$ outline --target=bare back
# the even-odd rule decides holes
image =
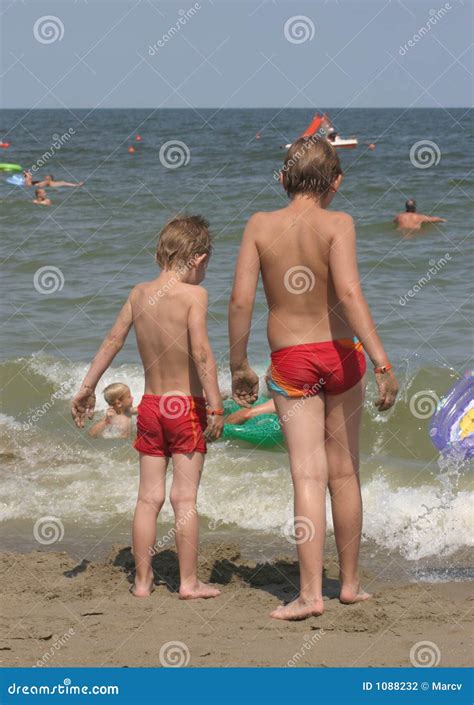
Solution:
[[[288,207],[268,213],[259,213],[259,226],[256,241],[263,281],[269,309],[267,332],[271,349],[275,350],[288,346],[348,337],[352,337],[353,333],[345,320],[340,307],[334,310],[338,303],[330,271],[329,253],[334,231],[338,226],[338,213],[328,211],[316,205],[306,204],[304,209],[295,210],[290,203]]]
[[[138,349],[143,363],[145,378],[145,393],[159,395],[171,392],[179,392],[186,395],[202,396],[202,386],[191,354],[188,324],[188,317],[193,300],[193,291],[198,287],[177,281],[167,280],[160,276],[155,280],[138,285],[131,294],[132,315]]]

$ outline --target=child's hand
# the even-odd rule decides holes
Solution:
[[[109,407],[106,412],[105,414],[105,418],[106,424],[110,425],[112,422],[113,417],[116,416],[116,411],[112,408],[114,407]]]
[[[207,419],[207,426],[204,432],[205,440],[212,441],[217,440],[221,436],[223,429],[224,424],[224,420],[223,416],[217,415],[210,415]]]
[[[381,411],[385,411],[392,407],[395,401],[398,391],[398,384],[394,374],[390,369],[386,373],[376,373],[375,375],[379,393],[379,398],[374,404]]]
[[[83,386],[71,401],[71,413],[76,426],[83,429],[86,416],[91,420],[93,417],[96,399],[94,389],[88,386]]]
[[[248,407],[258,398],[259,379],[258,375],[248,366],[247,367],[234,370],[232,374],[232,399],[241,406]]]

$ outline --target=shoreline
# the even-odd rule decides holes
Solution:
[[[376,666],[411,667],[410,651],[417,643],[429,641],[440,666],[470,666],[472,585],[468,582],[428,583],[386,582],[383,572],[377,576],[363,568],[360,574],[364,587],[375,594],[368,602],[343,607],[338,600],[337,560],[330,554],[325,562],[324,593],[325,614],[300,622],[282,622],[270,619],[268,615],[277,605],[294,597],[298,589],[298,570],[295,556],[281,555],[269,564],[244,559],[238,547],[230,542],[203,545],[200,560],[200,579],[216,583],[223,593],[215,600],[181,601],[176,594],[178,574],[174,547],[162,551],[154,558],[155,590],[150,599],[138,600],[127,592],[132,580],[133,560],[129,545],[114,546],[103,563],[73,560],[65,551],[37,551],[26,554],[12,552],[0,554],[0,578],[2,594],[0,657],[3,666],[163,666],[164,652],[171,642],[179,642],[190,667],[222,666],[297,667]]]

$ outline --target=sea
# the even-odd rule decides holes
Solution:
[[[7,550],[67,550],[80,559],[102,558],[114,543],[128,543],[138,483],[138,457],[128,440],[94,440],[73,426],[68,404],[131,287],[158,274],[153,256],[160,227],[175,213],[203,214],[209,219],[214,237],[214,250],[205,282],[210,298],[209,335],[218,361],[221,390],[230,393],[226,317],[235,261],[244,225],[253,212],[283,208],[287,199],[277,180],[287,144],[298,136],[314,116],[309,109],[272,109],[192,110],[4,110],[0,117],[0,138],[11,144],[0,155],[3,160],[32,170],[35,179],[51,173],[58,179],[86,182],[83,187],[50,189],[51,208],[32,205],[32,190],[6,182],[10,172],[0,172],[0,211],[3,296],[2,303],[0,529]],[[445,581],[471,578],[473,491],[466,460],[441,456],[430,440],[429,425],[437,403],[472,365],[472,249],[473,149],[472,112],[464,109],[343,109],[327,108],[341,137],[357,136],[358,148],[339,151],[344,172],[343,186],[331,207],[351,213],[357,224],[359,265],[363,288],[400,383],[400,394],[392,411],[382,414],[374,407],[375,385],[370,374],[361,433],[361,472],[364,509],[362,563],[394,579]],[[292,515],[292,490],[285,448],[258,449],[235,440],[210,445],[199,495],[202,541],[235,543],[248,555],[262,561],[296,550],[286,531]],[[143,391],[143,376],[133,334],[98,386],[98,413],[105,411],[102,389],[114,380],[128,383],[137,404]],[[269,362],[263,291],[259,285],[249,352],[252,367],[263,377]],[[448,222],[427,227],[413,237],[403,237],[391,222],[408,198],[415,198],[420,212],[442,216]],[[159,537],[172,527],[172,510],[167,502],[159,521]],[[328,547],[334,546],[329,512]]]

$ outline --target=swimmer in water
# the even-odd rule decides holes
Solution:
[[[35,191],[35,198],[32,202],[37,205],[47,206],[51,206],[52,204],[51,200],[46,196],[46,191],[42,188],[37,188]]]
[[[405,231],[419,231],[424,223],[435,223],[446,222],[446,219],[438,217],[419,214],[416,211],[416,201],[413,199],[407,199],[405,206],[405,212],[399,213],[394,217],[393,222],[397,224],[399,230]]]
[[[110,405],[103,418],[92,426],[88,432],[91,437],[96,438],[105,438],[109,437],[120,438],[129,438],[132,429],[131,416],[138,414],[137,410],[133,405],[133,399],[130,389],[126,384],[120,383],[112,383],[105,388],[103,393],[106,403]]]
[[[69,182],[62,180],[55,180],[53,175],[46,175],[43,181],[36,182],[38,186],[45,187],[80,187],[84,185],[85,181],[77,182]]]

